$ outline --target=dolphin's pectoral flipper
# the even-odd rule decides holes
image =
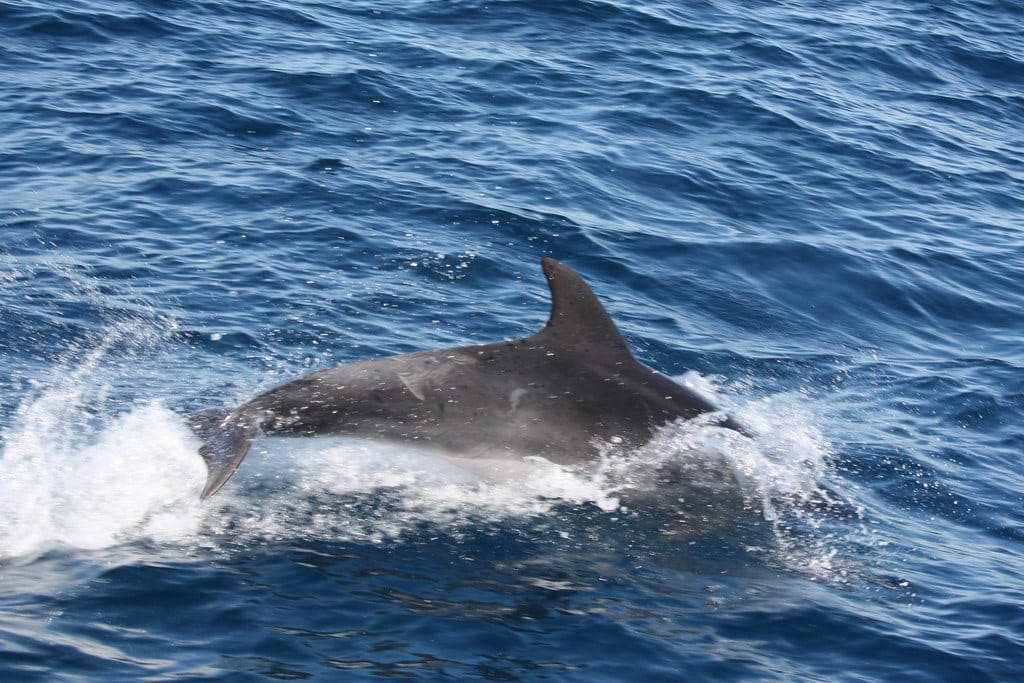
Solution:
[[[226,409],[209,409],[190,414],[187,421],[192,431],[204,441],[199,451],[208,468],[208,477],[199,500],[204,500],[218,491],[227,481],[245,457],[254,439],[259,433],[259,427],[247,419],[235,417],[233,411]]]

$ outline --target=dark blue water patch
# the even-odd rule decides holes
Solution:
[[[1011,398],[1003,398],[1003,395],[995,390],[982,390],[978,389],[959,393],[949,398],[945,403],[952,404],[950,418],[965,429],[986,429],[990,422],[995,429],[1008,425],[1008,417],[1014,413],[1019,400],[1015,401]]]
[[[4,3],[3,10],[12,29],[49,41],[51,47],[56,47],[57,39],[70,40],[78,40],[85,43],[96,43],[103,41],[103,35],[94,24],[92,13],[78,13],[70,11],[27,10],[24,6],[13,9],[8,3]]]
[[[476,675],[498,668],[508,674],[548,670],[616,678],[633,665],[605,649],[645,652],[655,680],[670,680],[678,664],[677,658],[642,635],[649,617],[623,610],[615,594],[629,584],[627,577],[589,568],[582,556],[576,570],[567,572],[564,563],[522,562],[525,539],[500,535],[449,543],[410,542],[373,552],[364,547],[306,546],[224,562],[197,575],[192,565],[127,565],[101,574],[50,605],[62,614],[53,627],[78,648],[98,641],[125,654],[117,665],[127,676],[147,669],[164,673],[197,669],[257,671],[267,676],[286,671],[311,673],[310,666],[362,670],[377,674],[424,668],[439,675],[461,672]],[[59,659],[64,670],[87,674],[100,666],[100,660],[52,650],[39,654]],[[188,655],[171,663],[161,654],[164,638],[188,645]],[[585,641],[563,627],[566,617],[587,628]],[[417,654],[408,652],[408,639],[422,640]],[[416,627],[426,617],[436,622],[427,632]],[[443,578],[435,572],[438,562],[450,567]],[[186,602],[177,597],[186,586],[190,593]],[[686,597],[677,594],[671,600],[685,604]],[[326,602],[332,609],[309,608]]]
[[[47,647],[22,655],[23,662],[13,670],[28,673],[58,666],[70,675],[89,676],[114,671],[121,675],[133,677],[168,668],[188,673],[195,665],[199,670],[207,664],[189,655],[173,664],[167,659],[166,643],[170,633],[177,633],[175,640],[188,652],[205,647],[219,639],[219,630],[205,630],[229,620],[235,607],[220,603],[216,598],[228,584],[214,571],[209,571],[206,580],[195,583],[194,567],[159,566],[123,567],[83,582],[64,594],[46,601],[48,609],[62,615],[50,628],[59,636]],[[115,595],[125,611],[112,612],[109,598]],[[181,595],[182,581],[185,576],[191,577],[187,596]],[[139,628],[138,624],[147,622],[160,628]]]
[[[821,672],[840,670],[849,671],[855,668],[882,679],[894,676],[905,677],[909,680],[930,680],[937,676],[964,680],[985,674],[987,667],[964,660],[960,655],[959,648],[949,640],[930,643],[913,639],[907,639],[895,634],[883,643],[876,641],[875,631],[890,631],[876,615],[869,615],[863,624],[850,625],[824,614],[812,607],[807,607],[802,618],[799,613],[780,618],[776,613],[744,614],[746,620],[760,620],[764,627],[776,634],[785,643],[784,650],[792,658],[802,660],[810,659],[814,668]],[[827,661],[812,654],[808,657],[808,651],[820,653],[831,652],[839,642],[843,642],[844,657],[840,660]],[[906,667],[906,661],[914,661],[913,667]]]

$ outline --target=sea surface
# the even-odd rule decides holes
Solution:
[[[445,0],[403,2],[0,0],[0,681],[488,680],[493,681],[1021,681],[1024,662],[1024,6],[1019,1]],[[446,459],[394,445],[339,439],[262,439],[221,493],[199,502],[206,471],[184,413],[233,404],[318,368],[397,353],[522,337],[540,328],[549,313],[541,256],[560,258],[590,282],[641,361],[707,395],[751,428],[751,440],[686,423],[669,427],[641,452],[572,470],[534,459],[506,478],[484,478]],[[758,502],[726,527],[672,534],[673,500],[627,505],[619,493],[622,474],[684,459],[695,473],[711,455],[757,491]]]

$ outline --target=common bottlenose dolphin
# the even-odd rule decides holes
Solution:
[[[545,258],[541,261],[552,295],[550,318],[542,330],[526,338],[489,344],[418,352],[346,364],[315,372],[272,389],[232,409],[210,409],[189,415],[189,424],[204,442],[199,451],[208,466],[208,477],[200,497],[206,499],[222,487],[242,461],[258,434],[289,436],[347,435],[403,442],[464,457],[541,456],[558,464],[576,464],[595,457],[611,443],[622,449],[641,447],[662,425],[717,411],[712,403],[635,360],[613,321],[588,285],[575,271],[557,260]],[[743,433],[743,428],[723,414],[716,423]]]

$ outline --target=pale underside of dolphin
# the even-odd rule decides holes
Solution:
[[[529,337],[496,343],[419,352],[345,364],[315,372],[267,391],[232,410],[212,409],[189,415],[189,424],[204,442],[199,451],[208,466],[208,477],[200,497],[204,500],[219,490],[237,469],[257,435],[299,436],[344,435],[405,443],[458,456],[487,458],[539,456],[560,464],[573,465],[593,459],[611,443],[623,450],[642,446],[660,426],[717,411],[709,401],[637,361],[600,301],[577,273],[559,261],[547,257],[541,261],[553,297],[550,318],[543,329]],[[718,424],[743,432],[729,417],[721,415]]]

